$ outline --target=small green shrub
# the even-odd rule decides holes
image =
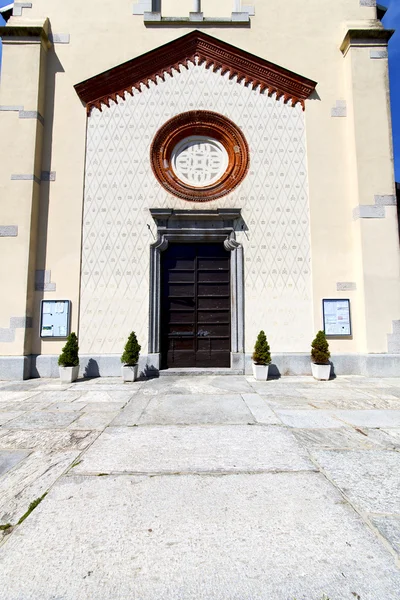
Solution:
[[[79,352],[78,339],[75,333],[73,331],[68,337],[65,345],[59,357],[58,362],[59,365],[65,367],[73,367],[79,365]]]
[[[317,334],[311,345],[312,347],[311,355],[313,363],[324,365],[329,363],[330,354],[329,349],[329,345],[325,333],[321,329]]]
[[[260,331],[258,335],[256,343],[254,347],[254,351],[252,357],[255,364],[260,365],[269,365],[271,362],[270,346],[269,345],[264,331]]]
[[[121,357],[121,362],[128,366],[133,366],[138,363],[139,355],[141,348],[140,344],[138,343],[137,338],[135,332],[131,332],[131,333],[125,346],[124,351]]]

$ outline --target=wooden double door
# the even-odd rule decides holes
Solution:
[[[162,253],[161,272],[162,283],[161,294],[161,340],[162,368],[193,367],[230,367],[231,329],[230,252],[225,250],[223,244],[209,243],[211,244],[170,244],[167,250]]]

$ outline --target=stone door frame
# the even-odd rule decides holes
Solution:
[[[243,247],[236,239],[236,232],[240,226],[241,214],[241,209],[191,210],[157,209],[150,209],[151,214],[157,226],[157,239],[150,247],[150,284],[149,307],[149,344],[148,351],[152,358],[152,364],[159,369],[161,362],[160,332],[161,324],[161,253],[167,249],[170,242],[195,243],[208,242],[213,243],[220,242],[224,244],[225,249],[231,252],[231,368],[240,370],[244,372],[245,365],[244,342],[244,266]]]

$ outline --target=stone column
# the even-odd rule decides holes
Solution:
[[[347,93],[348,142],[342,152],[347,154],[348,165],[350,207],[345,219],[353,219],[353,236],[355,269],[358,274],[356,295],[352,303],[353,330],[360,342],[359,351],[373,353],[388,352],[388,336],[392,331],[393,321],[400,319],[400,255],[394,178],[387,56],[387,43],[393,32],[377,28],[373,29],[348,29],[341,47],[344,59]]]
[[[27,378],[30,374],[29,363],[32,335],[39,335],[38,331],[32,332],[32,315],[34,294],[36,247],[44,122],[45,84],[47,52],[50,45],[48,37],[48,22],[22,21],[20,17],[10,19],[7,26],[0,28],[0,32],[3,42],[3,54],[0,95],[0,126],[3,151],[0,163],[0,251],[3,258],[0,264],[2,291],[0,299],[0,378]],[[7,234],[9,226],[13,228],[13,236]]]

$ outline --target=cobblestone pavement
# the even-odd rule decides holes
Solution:
[[[284,600],[400,600],[400,379],[369,379],[361,377],[341,377],[329,382],[319,382],[307,377],[290,377],[258,383],[252,377],[217,376],[167,377],[129,384],[110,378],[79,381],[65,386],[56,380],[45,379],[20,382],[0,382],[0,526],[11,525],[0,532],[0,600],[151,600],[155,599]],[[18,525],[31,503],[46,494],[41,503]]]

